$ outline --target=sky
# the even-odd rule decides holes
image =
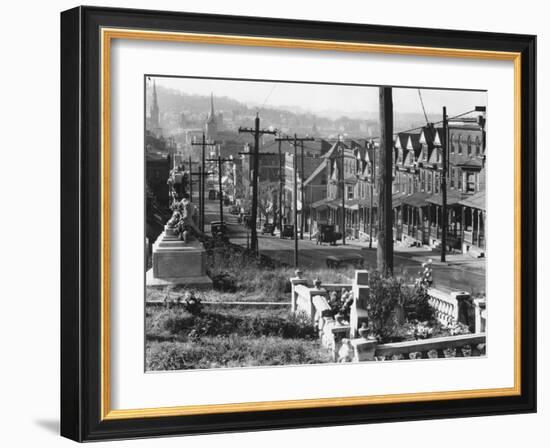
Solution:
[[[304,111],[333,118],[343,115],[353,116],[361,112],[378,113],[378,86],[352,86],[275,82],[181,78],[163,78],[155,77],[157,85],[182,91],[188,94],[208,95],[212,92],[215,96],[227,96],[253,107],[263,106],[270,107],[299,108]],[[447,113],[451,116],[471,110],[476,106],[486,106],[487,96],[485,91],[444,90],[419,89],[428,115],[442,115],[442,107],[447,105]],[[422,109],[418,88],[393,88],[394,113],[422,113]]]

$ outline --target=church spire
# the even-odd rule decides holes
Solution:
[[[153,108],[158,110],[158,103],[156,85],[156,80],[153,80]]]
[[[207,123],[216,123],[216,117],[214,108],[213,93],[211,93],[210,110],[210,112],[207,119]]]

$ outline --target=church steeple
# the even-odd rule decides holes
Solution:
[[[214,108],[213,93],[211,93],[210,104],[210,112],[207,118],[206,123],[206,135],[208,140],[213,141],[217,138],[217,121],[215,112]]]
[[[155,133],[160,127],[160,113],[158,104],[158,100],[156,86],[156,82],[157,81],[153,80],[153,103],[151,107],[150,113],[151,119],[151,128]]]
[[[216,117],[214,108],[213,93],[211,93],[210,104],[210,111],[207,122],[209,123],[214,122],[215,124],[216,120]]]

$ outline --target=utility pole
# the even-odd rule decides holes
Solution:
[[[340,180],[342,187],[342,214],[341,218],[342,220],[342,244],[345,245],[346,243],[346,238],[345,215],[345,200],[346,192],[344,167],[345,165],[345,148],[343,144],[340,146],[341,160],[341,171],[340,175],[341,179]]]
[[[393,153],[393,112],[392,91],[392,87],[379,87],[379,116],[381,132],[380,137],[379,157],[380,175],[378,179],[379,191],[378,212],[378,236],[377,259],[377,269],[384,275],[391,275],[393,272],[393,241],[392,218],[392,175]]]
[[[306,137],[298,138],[296,133],[293,137],[282,137],[275,139],[278,141],[288,141],[293,144],[294,150],[293,173],[293,222],[294,228],[293,232],[294,240],[294,264],[297,268],[299,263],[298,254],[298,245],[297,206],[297,173],[298,169],[297,164],[297,158],[298,156],[297,151],[298,143],[299,141],[303,149],[303,141],[313,141],[313,137]],[[303,197],[303,193],[302,195],[302,223],[303,221],[304,208]],[[303,173],[303,166],[302,171]],[[303,184],[302,189],[303,191]]]
[[[445,262],[446,257],[447,235],[447,173],[448,169],[447,165],[448,161],[447,149],[448,119],[445,106],[443,106],[443,124],[442,159],[441,189],[442,199],[442,225],[441,248],[441,262]]]
[[[220,221],[224,223],[223,208],[223,203],[222,180],[222,163],[228,162],[232,162],[232,159],[222,159],[219,155],[217,158],[213,159],[207,159],[207,161],[213,161],[217,162],[218,168],[218,175],[219,199],[219,203]]]
[[[376,170],[376,148],[373,141],[372,144],[372,166],[370,192],[370,200],[369,223],[369,249],[372,249],[373,229],[374,220],[373,211],[374,199],[373,201],[374,193],[374,184],[376,177],[375,178]]]
[[[189,185],[189,190],[190,200],[193,201],[193,187],[192,189],[193,184],[192,175],[193,175],[192,170],[192,163],[191,156],[189,156]]]
[[[253,157],[253,177],[252,181],[253,185],[251,215],[251,250],[256,254],[258,250],[257,233],[256,225],[258,201],[258,184],[259,158],[260,154],[259,149],[259,141],[260,135],[267,134],[275,135],[277,131],[276,130],[260,129],[260,119],[257,113],[255,120],[255,129],[239,127],[239,133],[249,133],[254,135],[254,151],[252,155]]]
[[[200,190],[199,197],[202,197],[202,201],[200,201],[200,222],[202,226],[200,231],[204,232],[204,228],[205,200],[205,182],[206,174],[203,174],[200,178]],[[201,146],[201,164],[203,173],[206,173],[206,164],[205,158],[206,146],[214,146],[217,144],[214,142],[207,142],[205,134],[203,131],[202,136],[202,142],[192,142],[192,146]]]
[[[279,187],[278,210],[278,222],[280,234],[280,238],[283,238],[282,213],[282,207],[283,187],[284,189],[283,180],[283,164],[281,148],[282,141],[280,139],[278,142],[279,170]]]
[[[199,195],[199,210],[202,210],[204,213],[204,202],[205,202],[203,186],[204,184],[204,178],[212,174],[211,172],[207,172],[203,170],[201,165],[199,165],[197,173],[192,173],[193,176],[198,176],[199,191],[198,197]],[[199,213],[199,228],[204,234],[204,214]]]

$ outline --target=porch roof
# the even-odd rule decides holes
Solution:
[[[486,201],[485,192],[479,192],[465,198],[458,203],[461,205],[463,205],[468,207],[486,211]]]
[[[402,205],[402,200],[406,195],[407,197],[407,193],[403,192],[397,192],[399,193],[394,193],[392,196],[392,208],[394,208],[398,207]]]
[[[466,196],[463,192],[456,190],[447,190],[447,205],[456,205]],[[442,193],[432,194],[428,199],[427,197],[427,202],[437,205],[442,206]]]
[[[430,193],[422,192],[415,192],[410,195],[406,195],[401,199],[402,203],[418,208],[424,206],[428,205],[426,201],[431,195]]]

